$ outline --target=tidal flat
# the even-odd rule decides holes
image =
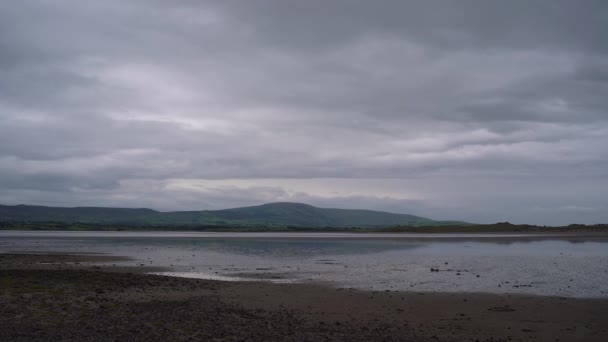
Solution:
[[[535,234],[331,234],[245,233],[0,232],[0,341],[101,341],[116,340],[149,341],[443,341],[608,341],[608,299],[605,279],[608,274],[608,238],[602,234],[539,235]]]
[[[514,294],[554,296],[578,298],[608,298],[608,234],[564,234],[366,234],[340,233],[224,233],[166,232],[46,232],[2,231],[0,235],[0,253],[69,253],[73,254],[94,253],[127,258],[112,263],[100,262],[101,266],[152,267],[159,270],[154,273],[193,278],[232,281],[259,280],[280,283],[320,283],[339,288],[353,288],[358,290]]]
[[[607,341],[608,300],[603,298],[586,299],[535,295],[384,291],[369,291],[307,283],[280,284],[258,281],[232,282],[163,276],[148,273],[162,270],[143,266],[118,266],[125,258],[105,255],[69,255],[57,254],[0,254],[0,341],[308,341]],[[110,266],[97,266],[101,262]]]

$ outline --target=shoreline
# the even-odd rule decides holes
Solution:
[[[464,239],[486,241],[492,241],[493,239],[518,240],[552,239],[563,240],[608,239],[608,231],[569,231],[547,232],[530,231],[522,232],[497,232],[493,231],[485,232],[351,232],[319,231],[303,232],[287,231],[265,232],[213,231],[160,231],[156,230],[146,231],[126,231],[90,230],[73,231],[59,230],[0,230],[0,237],[15,238],[15,237],[34,236],[38,238],[75,237],[83,236],[90,237],[123,237],[144,238],[148,237],[199,238],[214,238],[218,237],[227,238],[254,238],[275,239],[288,238],[317,239],[321,238],[332,239],[376,239],[380,240],[389,239],[422,239],[457,240]]]
[[[0,340],[23,341],[43,340],[54,341],[86,340],[101,341],[116,339],[139,341],[187,340],[202,341],[216,338],[220,340],[279,341],[477,341],[603,341],[608,340],[608,299],[581,299],[523,295],[505,295],[474,293],[452,293],[373,291],[334,288],[320,284],[278,284],[258,281],[234,282],[182,278],[145,274],[158,270],[147,267],[97,266],[86,263],[121,261],[121,257],[104,255],[28,254],[0,254]]]

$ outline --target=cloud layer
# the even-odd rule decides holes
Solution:
[[[159,209],[211,209],[278,201],[301,201],[322,206],[368,208],[424,215],[435,218],[488,222],[507,220],[542,224],[593,223],[608,221],[608,47],[608,5],[603,1],[508,1],[270,1],[117,1],[89,2],[61,0],[25,1],[0,3],[0,202],[8,204],[147,206]]]

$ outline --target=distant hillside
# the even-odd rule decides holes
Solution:
[[[412,226],[462,225],[466,223],[453,221],[435,221],[427,218],[411,215],[368,210],[331,209],[319,208],[309,205],[297,203],[272,203],[257,206],[219,210],[161,212],[150,209],[109,208],[99,207],[80,207],[70,208],[22,205],[10,206],[0,205],[0,222],[50,222],[104,224],[139,225],[190,226],[219,226],[248,227],[260,226],[269,227],[379,227]]]

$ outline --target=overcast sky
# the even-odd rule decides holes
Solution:
[[[608,1],[485,1],[251,0],[229,1],[18,0],[0,2],[0,204],[149,207],[162,210],[216,209],[281,201],[303,202],[324,207],[377,209],[447,219],[481,222],[509,221],[518,223],[553,224],[608,222]]]

